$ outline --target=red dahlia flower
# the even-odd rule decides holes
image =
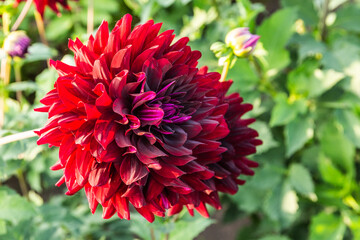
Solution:
[[[40,14],[42,16],[43,16],[45,11],[45,7],[48,6],[56,13],[58,14],[60,13],[58,9],[57,4],[58,3],[63,6],[66,10],[70,10],[70,6],[68,5],[67,0],[34,0],[34,2],[36,9]],[[16,0],[15,3],[15,7],[21,2],[26,1],[28,0]],[[78,0],[74,0],[76,1]]]
[[[192,215],[194,208],[207,217],[206,203],[220,210],[219,192],[235,193],[242,180],[236,179],[241,175],[253,175],[252,169],[258,165],[247,159],[246,155],[254,153],[261,141],[256,139],[258,132],[247,127],[254,120],[243,120],[239,118],[252,108],[250,104],[242,104],[242,99],[236,94],[226,97],[225,94],[230,86],[231,82],[219,82],[220,74],[213,72],[207,73],[206,68],[197,69],[197,61],[201,55],[199,51],[193,51],[187,46],[188,38],[183,38],[172,44],[174,37],[172,29],[158,35],[161,25],[150,21],[131,30],[131,15],[126,15],[118,22],[113,30],[109,33],[107,21],[102,23],[95,36],[90,38],[86,46],[77,39],[69,42],[69,48],[74,52],[75,66],[71,66],[59,61],[50,63],[60,73],[54,87],[41,101],[45,106],[36,110],[49,113],[49,120],[45,127],[38,132],[39,138],[38,143],[60,147],[59,160],[51,169],[55,170],[64,169],[64,175],[57,184],[58,186],[65,182],[68,189],[66,195],[72,195],[84,187],[91,211],[95,211],[99,202],[103,207],[103,217],[108,218],[116,213],[121,218],[130,219],[129,202],[150,222],[154,220],[154,214],[163,217],[167,209],[169,215],[175,214],[185,205]]]

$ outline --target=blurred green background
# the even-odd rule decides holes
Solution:
[[[213,218],[191,217],[183,211],[177,220],[157,218],[153,224],[149,224],[139,215],[132,213],[131,221],[120,220],[116,217],[104,221],[99,210],[93,216],[89,211],[85,193],[79,193],[74,196],[64,196],[65,189],[53,186],[62,173],[48,170],[58,159],[58,149],[37,145],[35,137],[0,146],[0,239],[103,239],[166,239],[166,235],[172,240],[205,239],[274,240],[303,239],[320,240],[360,239],[360,189],[359,185],[360,139],[360,0],[284,0],[278,1],[216,0],[94,0],[94,21],[95,29],[105,18],[111,27],[126,13],[134,15],[134,23],[142,23],[149,19],[163,23],[162,31],[174,28],[177,38],[185,36],[190,37],[190,46],[203,52],[199,66],[208,65],[211,71],[221,71],[218,60],[209,48],[214,42],[223,41],[227,32],[237,27],[249,27],[251,32],[262,36],[251,59],[238,59],[229,72],[228,78],[235,80],[231,90],[239,92],[246,102],[252,103],[255,109],[247,115],[258,120],[251,126],[257,129],[264,144],[258,148],[258,153],[251,157],[261,164],[254,177],[250,177],[235,196],[222,195],[223,210],[211,214]],[[79,2],[70,1],[72,12],[62,11],[60,18],[47,8],[44,19],[48,46],[40,42],[32,8],[20,26],[33,40],[26,59],[12,61],[10,81],[0,80],[0,96],[5,104],[0,110],[5,122],[0,126],[0,137],[41,127],[46,121],[46,114],[32,112],[46,92],[52,88],[57,76],[56,70],[47,68],[47,59],[62,59],[71,64],[72,57],[67,45],[68,38],[78,38],[84,42],[88,38],[87,29],[88,3],[93,0],[79,0]],[[12,10],[12,1],[5,1],[1,3],[0,13],[10,13],[13,24],[25,3]],[[21,81],[16,81],[16,72],[21,73]],[[0,33],[0,42],[4,40],[5,35]],[[2,52],[1,59],[7,59]]]

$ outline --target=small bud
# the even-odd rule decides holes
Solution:
[[[245,57],[249,56],[254,49],[260,36],[251,34],[248,29],[249,28],[236,28],[231,31],[227,34],[225,39],[225,43],[232,48],[235,55],[239,57]]]
[[[26,53],[31,41],[24,31],[14,31],[9,34],[6,38],[4,42],[4,46],[3,47],[6,53],[12,57],[19,57],[23,58]]]

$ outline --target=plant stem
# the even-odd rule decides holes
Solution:
[[[259,79],[260,85],[260,89],[258,90],[261,90],[269,94],[273,97],[275,97],[277,93],[273,86],[265,77],[261,66],[256,58],[252,55],[250,55],[249,58],[250,64],[251,62]]]
[[[226,77],[228,73],[230,65],[230,59],[229,59],[225,61],[224,64],[220,80],[220,82],[224,82],[226,79]]]
[[[19,183],[20,188],[23,196],[26,196],[24,197],[28,198],[28,190],[25,179],[23,173],[21,169],[20,168],[17,172],[17,176]]]
[[[48,45],[48,41],[47,41],[45,33],[45,29],[43,19],[39,12],[35,11],[34,14],[38,30],[41,40],[43,44]]]
[[[87,34],[89,35],[93,33],[94,29],[94,0],[88,0],[88,4],[87,19]]]
[[[3,25],[3,32],[6,36],[9,32],[10,27],[10,17],[9,13],[5,13],[7,12],[3,13],[2,17]]]
[[[21,82],[22,78],[21,80],[21,58],[16,58],[18,57],[14,58],[14,65],[15,81],[17,82]],[[22,92],[20,91],[16,91],[16,99],[20,102],[21,102],[22,96]]]
[[[329,6],[330,0],[325,0],[323,8],[323,12],[320,24],[320,37],[322,41],[325,41],[327,34],[326,20],[329,13]]]
[[[0,138],[0,146],[3,145],[13,142],[14,142],[25,139],[37,136],[34,132],[39,130],[41,129],[33,129],[28,131],[22,132],[7,136]]]
[[[25,5],[17,19],[11,29],[11,31],[16,31],[24,19],[28,12],[31,6],[31,4],[33,0],[27,0],[26,4]]]
[[[154,229],[152,227],[150,228],[151,240],[156,240],[155,233],[154,234]]]
[[[4,120],[5,104],[5,100],[7,96],[6,87],[10,82],[11,66],[11,58],[12,57],[8,56],[2,60],[1,65],[1,76],[3,80],[3,82],[1,85],[1,93],[2,93],[0,97],[0,130],[4,124]]]

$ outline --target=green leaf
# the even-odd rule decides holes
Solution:
[[[328,121],[322,128],[320,132],[320,136],[321,148],[325,155],[331,159],[333,163],[334,163],[345,171],[350,172],[354,172],[353,166],[355,154],[355,148],[353,144],[344,136],[344,131],[342,125],[335,121]]]
[[[214,221],[214,220],[201,217],[196,217],[196,219],[190,221],[180,220],[175,223],[175,228],[170,232],[169,239],[177,240],[181,240],[188,239],[190,240],[195,238],[196,237],[208,227],[215,222]]]
[[[259,134],[260,139],[262,140],[263,144],[258,147],[257,148],[257,154],[260,154],[269,150],[270,149],[279,145],[277,141],[273,138],[272,133],[270,129],[266,123],[261,121],[257,121],[251,125],[251,128],[255,129]]]
[[[38,87],[36,83],[32,81],[23,81],[21,82],[16,82],[9,84],[7,89],[10,91],[27,91],[32,92],[38,90]]]
[[[12,222],[15,224],[22,220],[28,219],[32,217],[36,214],[34,206],[24,198],[16,194],[12,194],[5,188],[0,188],[0,219],[7,220]]]
[[[272,235],[264,237],[263,237],[258,240],[290,240],[290,238],[286,236],[280,235]]]
[[[318,62],[312,59],[306,61],[296,69],[292,71],[289,75],[287,84],[289,89],[291,93],[296,94],[301,94],[307,97],[313,98],[321,95],[333,87],[337,83],[345,77],[345,75],[332,69],[324,70],[317,68]]]
[[[284,181],[283,184],[279,185],[271,191],[265,200],[263,208],[264,212],[268,215],[271,220],[275,221],[280,222],[283,227],[289,226],[295,220],[298,213],[298,208],[299,208],[297,196],[295,192],[291,187],[288,181]]]
[[[0,220],[0,235],[6,234],[7,232],[6,221],[1,219]]]
[[[296,191],[301,194],[309,197],[313,197],[314,195],[314,183],[311,177],[311,175],[309,171],[304,166],[300,164],[295,163],[290,166],[289,173],[289,180],[291,184]]]
[[[276,12],[263,22],[257,31],[257,34],[261,36],[260,40],[263,44],[264,47],[267,52],[266,60],[267,60],[266,70],[270,70],[277,71],[285,67],[290,61],[289,57],[289,53],[285,49],[286,45],[292,35],[294,31],[294,24],[297,16],[297,12],[295,8],[285,8],[287,9],[282,9]]]
[[[344,73],[334,71],[333,69],[325,70],[316,69],[314,72],[314,78],[312,78],[309,84],[309,96],[311,97],[315,97],[319,96],[325,92],[330,89],[337,83],[345,77]]]
[[[268,215],[271,220],[276,221],[280,221],[281,215],[281,204],[283,195],[282,192],[282,185],[278,185],[273,191],[269,193],[265,200],[263,207],[263,211]]]
[[[347,218],[348,222],[345,223],[349,226],[349,227],[353,235],[353,239],[360,239],[360,218],[355,212],[347,211],[343,211],[344,216]]]
[[[271,127],[283,125],[287,124],[296,118],[299,113],[305,113],[307,108],[307,104],[305,100],[304,99],[300,99],[293,101],[288,100],[285,94],[280,94],[275,98],[276,104],[271,114],[270,125]]]
[[[290,157],[291,156],[297,151],[303,147],[307,141],[313,138],[314,134],[314,124],[311,118],[306,118],[304,119],[300,117],[295,118],[295,119],[285,126],[284,133],[285,131],[286,147],[286,157]]]
[[[337,169],[335,165],[331,162],[331,160],[322,154],[320,154],[318,161],[319,170],[322,178],[325,182],[329,183],[335,186],[341,187],[344,186],[345,177],[341,172],[341,171]]]
[[[313,217],[312,218],[310,228],[310,235],[309,240],[338,240],[343,239],[344,234],[346,229],[345,225],[340,217],[333,214],[323,212]]]
[[[322,42],[315,40],[315,39],[312,35],[308,34],[304,35],[295,35],[293,39],[293,41],[299,45],[298,52],[300,62],[301,61],[302,61],[307,57],[314,57],[319,54],[323,55],[326,51],[326,45]]]
[[[169,7],[175,3],[175,0],[156,0],[157,3],[160,3],[158,4],[165,8]]]
[[[49,40],[56,41],[66,40],[67,36],[68,36],[70,31],[74,24],[73,18],[69,15],[66,15],[60,18],[55,18],[50,21],[46,28],[46,36]]]
[[[338,109],[337,111],[336,109],[335,115],[340,124],[343,126],[345,135],[357,148],[360,148],[360,117],[355,115],[354,113],[348,110],[342,110]]]
[[[248,180],[245,185],[240,187],[238,192],[234,195],[229,196],[238,206],[238,208],[248,213],[256,212],[263,205],[265,196],[280,184],[283,176],[284,169],[271,165],[267,164],[260,168],[256,170],[255,176]]]
[[[333,27],[337,27],[356,32],[360,32],[360,25],[358,24],[360,21],[360,6],[358,5],[352,4],[344,7],[338,10],[336,14],[337,14],[336,19],[333,25]]]
[[[299,18],[303,19],[307,26],[308,25],[316,25],[318,22],[318,15],[314,7],[313,1],[305,0],[307,1],[299,0],[281,0],[281,3],[283,7],[296,7],[298,10],[298,14]]]
[[[25,59],[23,60],[26,62],[31,62],[43,60],[47,60],[56,55],[56,50],[52,49],[49,47],[41,43],[33,43],[28,49],[28,54],[27,54]]]

